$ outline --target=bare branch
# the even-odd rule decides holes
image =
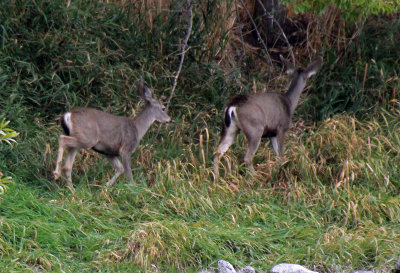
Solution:
[[[174,79],[173,88],[172,86],[171,92],[167,101],[166,108],[165,112],[166,111],[168,110],[172,97],[173,98],[177,84],[178,79],[182,69],[185,56],[185,53],[191,48],[189,47],[188,46],[188,41],[191,34],[193,21],[192,6],[190,2],[190,0],[186,0],[187,10],[189,22],[186,35],[184,39],[183,43],[181,46],[180,61],[177,72],[176,73]],[[160,125],[155,136],[155,138],[157,138],[161,129],[161,125]]]
[[[188,9],[187,13],[188,13],[189,22],[186,35],[183,42],[180,55],[181,56],[179,66],[174,78],[174,81],[172,89],[166,105],[166,109],[168,109],[171,100],[174,95],[174,94],[177,84],[178,79],[181,72],[184,60],[188,45],[188,41],[191,34],[193,21],[192,7],[190,1],[191,0],[186,0],[186,4]]]
[[[244,41],[242,29],[242,27],[239,15],[237,3],[237,0],[234,1],[235,5],[236,15],[240,28],[240,34],[242,49],[242,53],[241,60],[242,58],[242,57],[246,55]]]
[[[272,60],[269,54],[268,49],[266,45],[262,39],[257,27],[249,11],[245,5],[243,1],[244,0],[239,0],[241,4],[245,10],[256,32],[258,40],[263,47],[265,51],[267,56],[267,60],[269,65],[269,71],[271,75],[271,73],[273,66]]]
[[[265,8],[261,0],[257,0],[258,4],[260,5],[263,10],[263,12],[266,16],[267,14],[268,19],[272,19],[276,24],[281,32],[283,37],[285,40],[287,44],[291,58],[293,64],[295,65],[295,58],[293,53],[292,48],[283,29],[280,24],[273,15],[268,12]]]

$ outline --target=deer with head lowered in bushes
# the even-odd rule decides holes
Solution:
[[[308,78],[317,73],[322,66],[323,58],[319,56],[304,69],[296,67],[280,55],[281,61],[286,65],[286,72],[292,77],[287,93],[281,93],[272,92],[262,93],[256,93],[244,95],[238,95],[232,98],[228,103],[224,111],[223,126],[221,134],[221,139],[215,154],[213,166],[216,177],[219,176],[218,166],[220,159],[234,141],[239,131],[243,131],[248,141],[248,147],[244,157],[244,162],[249,169],[254,172],[252,160],[259,145],[262,137],[270,138],[274,153],[278,156],[282,156],[284,152],[284,138],[286,133],[290,127],[293,113],[298,103],[301,93],[305,86]]]
[[[142,138],[154,121],[163,123],[167,123],[171,121],[170,117],[166,114],[165,108],[157,99],[152,91],[145,85],[138,80],[137,84],[139,96],[146,102],[141,112],[132,118],[114,115],[90,108],[79,108],[64,114],[61,118],[61,124],[65,134],[59,137],[59,144],[58,155],[54,175],[54,179],[58,179],[61,175],[61,171],[64,170],[67,180],[68,186],[72,188],[71,172],[73,163],[77,152],[80,148],[87,149],[91,149],[104,155],[116,170],[115,174],[106,184],[106,186],[112,186],[121,173],[125,173],[127,180],[132,181],[131,160],[131,156]],[[64,150],[67,151],[64,168],[61,168]]]

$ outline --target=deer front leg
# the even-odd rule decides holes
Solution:
[[[274,137],[272,137],[270,138],[273,149],[274,152],[277,157],[283,156],[284,154],[284,139],[286,131],[281,128],[280,127],[277,131],[277,135]]]
[[[280,156],[284,156],[284,142],[285,132],[281,131],[283,132],[280,132],[277,136],[278,147]]]
[[[278,144],[277,137],[271,137],[270,139],[273,149],[274,152],[277,157],[279,157],[280,153],[278,146],[279,146]]]
[[[261,140],[261,137],[255,136],[251,136],[253,137],[248,138],[248,146],[244,159],[247,169],[248,167],[252,174],[253,173],[255,172],[252,162],[254,155],[257,150]]]
[[[107,158],[108,160],[115,169],[116,170],[114,175],[113,176],[106,184],[107,187],[109,187],[113,185],[118,177],[124,172],[124,168],[120,161],[119,161],[118,157],[107,156]]]
[[[128,153],[126,152],[121,154],[122,163],[124,171],[125,176],[128,181],[133,183],[132,173],[131,166],[131,154],[133,153]]]

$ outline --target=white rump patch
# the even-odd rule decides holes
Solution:
[[[64,121],[66,125],[70,131],[71,133],[72,125],[71,118],[71,114],[72,113],[69,112],[65,113],[63,119],[64,117]]]
[[[230,108],[229,106],[228,112],[229,110],[229,114],[231,121],[231,123],[234,122],[236,123],[237,117],[237,113],[236,106],[231,106]],[[235,120],[232,119],[232,114],[234,114]]]

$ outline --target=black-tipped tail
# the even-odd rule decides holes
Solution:
[[[225,111],[224,123],[225,127],[229,127],[231,123],[231,116],[229,112],[230,107],[228,107]],[[233,111],[232,114],[233,115],[234,115]]]
[[[65,120],[65,116],[64,114],[61,118],[60,122],[63,130],[66,135],[69,136],[70,136],[70,132],[69,128],[66,123]]]
[[[231,99],[228,103],[224,114],[224,118],[222,123],[222,127],[221,136],[224,136],[227,128],[229,128],[232,122],[232,119],[236,119],[238,118],[234,115],[236,111],[232,111],[230,107],[239,107],[247,102],[248,98],[248,95],[237,95]]]
[[[225,113],[225,122],[226,127],[229,127],[231,123],[231,119],[236,117],[235,116],[234,111],[230,111],[230,108],[234,106],[237,107],[239,107],[247,102],[248,98],[248,95],[242,94],[234,96],[228,103],[227,106]]]

